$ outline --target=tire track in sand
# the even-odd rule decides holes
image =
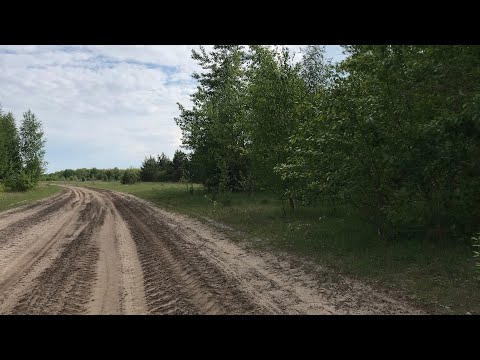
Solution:
[[[169,213],[135,197],[106,190],[65,186],[64,193],[22,211],[13,211],[0,214],[0,314],[348,314],[377,314],[422,313],[418,309],[373,289],[358,281],[337,276],[327,269],[319,271],[296,264],[287,257],[250,250],[230,242],[223,233],[211,226],[185,216]]]

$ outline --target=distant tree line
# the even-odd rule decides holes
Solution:
[[[175,119],[183,134],[183,146],[190,151],[189,160],[190,176],[203,184],[211,191],[272,191],[294,208],[299,201],[307,205],[318,203],[348,204],[367,221],[376,226],[380,237],[385,240],[404,238],[420,233],[439,239],[464,239],[479,230],[480,220],[480,46],[370,45],[343,46],[345,59],[335,64],[327,59],[322,46],[306,46],[302,51],[302,60],[294,63],[292,54],[286,49],[261,46],[221,45],[208,52],[202,47],[191,55],[203,70],[192,75],[198,82],[197,90],[191,95],[193,106],[190,110],[179,104],[180,115]],[[150,166],[158,165],[158,159],[149,159]]]
[[[146,182],[178,182],[182,180],[190,181],[190,160],[187,154],[177,149],[174,154],[172,161],[163,153],[156,158],[151,156],[145,159],[141,166],[140,173],[140,180]]]
[[[81,182],[90,181],[119,181],[130,184],[140,181],[139,170],[131,168],[129,169],[120,169],[116,167],[112,169],[104,169],[90,168],[92,169],[83,168],[74,170],[72,169],[67,169],[47,174],[42,177],[42,180],[49,181],[83,181]]]
[[[140,181],[147,182],[177,182],[181,181],[188,182],[192,181],[190,174],[191,171],[190,166],[189,156],[178,149],[174,154],[172,161],[171,159],[163,153],[157,157],[149,156],[143,162],[140,169],[131,168],[129,169],[120,169],[116,167],[112,169],[83,168],[74,170],[72,169],[67,169],[44,175],[41,180],[52,181],[119,181],[126,184],[132,184]]]
[[[25,191],[35,187],[38,183],[46,165],[44,158],[45,152],[44,148],[46,140],[44,138],[41,121],[29,110],[23,114],[23,118],[19,130],[17,128],[14,116],[11,112],[4,113],[0,106],[0,183],[6,190],[15,191]]]

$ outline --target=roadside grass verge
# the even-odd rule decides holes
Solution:
[[[52,196],[61,191],[60,187],[51,185],[47,183],[40,183],[37,187],[28,191],[24,192],[5,192],[0,187],[0,212],[16,207],[27,205],[35,201]]]
[[[214,199],[211,194],[206,194],[201,185],[195,185],[193,194],[189,194],[185,185],[164,183],[140,183],[132,185],[123,185],[117,182],[69,182],[69,184],[110,189],[131,194],[150,201],[165,209],[201,218],[206,217],[230,226],[243,232],[246,236],[234,236],[235,241],[244,241],[248,238],[261,241],[248,241],[250,245],[260,248],[291,252],[337,271],[366,281],[374,286],[388,290],[413,302],[430,312],[449,314],[480,314],[480,281],[474,269],[473,252],[469,242],[450,244],[437,244],[419,237],[392,242],[381,242],[376,233],[376,229],[360,220],[348,206],[321,205],[313,207],[299,207],[294,213],[290,211],[284,213],[281,201],[268,193],[246,194],[229,194],[218,196]]]

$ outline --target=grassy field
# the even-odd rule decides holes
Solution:
[[[449,314],[480,314],[480,281],[474,270],[471,247],[467,245],[434,244],[425,240],[407,240],[390,243],[380,241],[374,228],[359,220],[349,208],[336,206],[299,207],[295,213],[288,211],[284,215],[281,202],[269,194],[229,194],[212,199],[212,195],[204,192],[201,186],[195,185],[193,194],[189,194],[185,186],[180,184],[148,183],[141,183],[133,185],[123,185],[119,183],[87,182],[75,184],[105,188],[128,193],[151,201],[159,206],[169,210],[199,217],[207,217],[231,226],[243,232],[245,236],[235,236],[236,241],[245,241],[249,238],[261,239],[261,241],[248,241],[253,246],[264,248],[293,252],[321,264],[325,264],[337,271],[365,280],[375,286],[405,294],[427,310]]]
[[[38,200],[51,196],[59,192],[61,188],[57,186],[51,186],[45,183],[40,183],[40,185],[36,188],[26,192],[5,192],[0,190],[0,212],[16,207],[26,205]]]

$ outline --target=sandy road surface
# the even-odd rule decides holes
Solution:
[[[309,270],[277,255],[248,250],[233,243],[211,226],[184,216],[172,214],[156,208],[135,197],[110,191],[65,186],[64,191],[55,197],[21,208],[0,213],[0,314],[390,314],[421,313],[416,309],[356,281],[342,277],[329,277],[325,271]]]

